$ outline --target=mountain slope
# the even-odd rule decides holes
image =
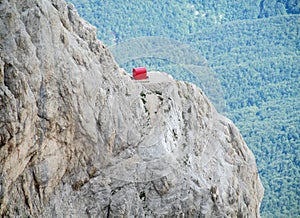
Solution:
[[[73,6],[60,0],[33,0],[13,1],[3,0],[0,6],[0,105],[0,180],[0,216],[5,217],[126,217],[134,216],[169,217],[179,216],[230,217],[259,217],[259,209],[263,192],[253,155],[246,145],[237,129],[230,120],[220,115],[199,88],[192,84],[174,80],[165,74],[157,72],[149,73],[150,81],[146,83],[141,83],[131,80],[130,76],[118,67],[106,46],[96,39],[96,29],[79,17]]]
[[[171,49],[172,59],[161,59],[162,55],[150,56],[143,55],[138,59],[131,55],[132,51],[140,50],[144,51],[144,44],[139,47],[131,47],[131,50],[112,51],[116,57],[120,54],[128,60],[132,59],[126,63],[118,63],[129,72],[132,66],[143,65],[150,69],[169,72],[176,78],[192,82],[203,89],[218,110],[233,120],[240,130],[250,149],[254,152],[265,189],[265,196],[262,203],[261,214],[265,217],[294,217],[300,214],[298,203],[300,199],[297,190],[299,182],[296,178],[300,177],[299,161],[300,145],[299,107],[300,95],[299,85],[300,77],[299,40],[300,36],[299,23],[300,2],[293,0],[237,1],[227,0],[203,1],[188,0],[182,1],[174,0],[128,1],[116,0],[112,2],[104,1],[87,1],[69,0],[77,6],[80,14],[98,28],[97,34],[105,43],[113,48],[131,41],[136,42],[155,37],[177,41],[173,46],[188,45],[193,48],[191,53],[184,56]],[[195,52],[201,58],[206,60],[206,70],[200,69],[190,71],[185,68],[191,57],[195,57]],[[206,82],[210,80],[210,88],[206,88]],[[173,62],[175,56],[181,60]],[[157,48],[157,44],[153,44],[153,48]],[[170,53],[163,56],[170,57]]]

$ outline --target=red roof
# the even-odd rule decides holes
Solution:
[[[141,67],[137,68],[133,68],[132,73],[133,71],[133,78],[136,80],[141,80],[146,79],[148,78],[147,73],[147,71],[145,67]]]

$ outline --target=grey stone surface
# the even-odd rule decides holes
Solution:
[[[5,217],[259,217],[259,209],[263,194],[263,188],[259,179],[254,156],[246,145],[237,129],[231,121],[216,112],[213,106],[199,88],[192,84],[174,80],[156,71],[152,81],[140,83],[132,80],[123,70],[118,67],[109,51],[103,43],[97,40],[95,28],[79,17],[74,6],[61,0],[1,0],[0,5],[0,180],[0,216]]]

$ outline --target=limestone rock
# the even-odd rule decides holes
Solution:
[[[159,72],[152,72],[148,83],[141,83],[131,80],[130,76],[117,66],[110,52],[96,37],[96,29],[79,17],[74,6],[61,0],[2,0],[0,4],[0,178],[0,215],[6,217],[259,217],[259,209],[263,194],[263,190],[258,174],[254,157],[246,145],[237,129],[231,121],[217,113],[213,106],[199,88],[192,84],[174,80]]]

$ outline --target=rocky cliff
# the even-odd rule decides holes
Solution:
[[[117,66],[110,52],[96,37],[95,28],[80,18],[72,5],[60,0],[1,0],[0,5],[0,202],[0,215],[6,217],[259,217],[259,209],[264,190],[259,179],[254,157],[244,142],[239,132],[230,120],[218,114],[201,90],[192,84],[174,80],[161,73],[151,73],[153,80],[147,83],[141,83],[131,80],[129,75]]]

